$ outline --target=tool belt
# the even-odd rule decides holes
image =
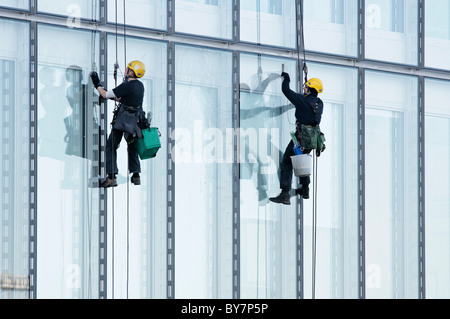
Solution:
[[[312,126],[314,125],[309,125],[301,124],[297,121],[297,129],[300,139],[300,143],[303,149],[316,149],[318,155],[325,150],[325,146],[324,142],[326,141],[324,134],[320,130],[320,126],[318,125]]]
[[[118,108],[114,111],[114,115],[111,123],[114,129],[122,131],[129,134],[133,135],[140,130],[137,125],[139,118],[139,116],[142,110],[141,106],[133,107],[135,106],[128,106],[121,103]]]

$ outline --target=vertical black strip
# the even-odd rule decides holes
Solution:
[[[233,40],[235,44],[239,43],[240,41],[240,0],[235,0],[233,6],[233,31],[234,29],[233,36]]]
[[[29,115],[30,125],[30,150],[30,172],[29,179],[30,195],[29,202],[30,204],[29,219],[29,299],[36,299],[37,287],[36,288],[37,278],[37,117],[37,62],[37,23],[33,20],[30,24],[30,111]]]
[[[297,197],[296,226],[296,262],[297,278],[296,282],[297,288],[297,299],[304,299],[304,255],[303,257],[304,251],[304,245],[303,236],[304,230],[303,215],[304,217],[303,208],[303,198],[300,196],[295,196]]]
[[[359,299],[365,299],[365,291],[366,287],[365,280],[365,70],[362,68],[359,69],[359,96],[358,119],[358,276],[359,288],[358,295]]]
[[[99,299],[107,299],[107,193],[106,189],[100,187],[99,190]],[[106,175],[105,168],[105,152],[107,125],[106,101],[104,99],[100,105],[100,128],[99,139],[100,137],[99,146],[99,173],[102,177]],[[107,88],[106,66],[107,60],[106,45],[107,47],[107,36],[105,32],[101,32],[100,39],[100,78]],[[101,3],[101,12],[104,12],[104,0]]]
[[[419,99],[418,122],[418,172],[418,246],[418,285],[419,299],[426,299],[426,279],[425,264],[426,266],[425,257],[425,183],[425,104],[424,77],[419,77]]]
[[[233,134],[233,166],[232,170],[233,180],[232,190],[233,194],[233,198],[232,235],[233,246],[232,249],[232,268],[233,278],[232,282],[233,286],[233,299],[240,299],[240,178],[240,166],[239,162],[240,138],[239,130],[240,124],[240,98],[239,100],[240,89],[239,85],[240,81],[239,72],[240,68],[239,59],[239,52],[234,50],[233,55],[233,109],[232,113],[233,121],[233,128],[236,134]]]
[[[361,61],[365,59],[365,2],[364,0],[360,0],[359,3],[358,27],[358,32],[359,36],[358,37],[359,51],[358,55],[359,61]]]
[[[169,134],[167,149],[167,299],[175,299],[175,163],[173,162],[171,152],[174,146],[175,142],[170,136],[172,136],[175,126],[175,64],[175,47],[173,42],[170,42],[168,46],[167,85],[167,107],[168,111],[167,120],[167,126]]]
[[[297,299],[304,299],[304,243],[303,236],[304,230],[303,215],[303,198],[300,196],[296,196],[297,199],[296,216],[296,274],[297,278],[296,281]],[[301,37],[303,36],[303,24],[300,20],[303,16],[302,10],[303,6],[302,0],[297,0],[295,4],[297,8],[296,10],[297,28],[297,58],[298,56],[297,65],[297,76],[298,82],[297,87],[300,88],[302,87],[302,79],[303,77],[301,69],[300,51],[305,51],[304,44]],[[304,63],[307,61],[301,61]]]
[[[357,134],[358,148],[358,284],[358,299],[365,299],[366,295],[365,264],[365,72],[364,68],[360,68],[358,75],[358,130]],[[359,40],[359,62],[365,59],[365,0],[360,0],[359,3],[358,28]]]
[[[424,77],[419,77],[419,89],[418,122],[418,260],[418,299],[426,299],[426,297],[425,246],[425,162],[425,81]],[[419,55],[419,69],[423,69],[425,66],[424,56],[425,50],[425,0],[419,0],[418,21],[419,35],[418,39]]]
[[[418,14],[418,63],[419,69],[423,69],[425,66],[424,56],[425,50],[425,5],[423,0],[418,0],[419,3]]]

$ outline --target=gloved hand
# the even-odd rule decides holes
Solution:
[[[288,73],[284,72],[282,72],[281,75],[284,79],[284,80],[288,80],[286,81],[290,82],[290,77]]]
[[[90,73],[90,76],[92,80],[92,82],[95,88],[96,88],[101,85],[97,72],[94,71]]]

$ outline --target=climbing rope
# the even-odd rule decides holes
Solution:
[[[129,192],[129,174],[128,169],[129,161],[127,155],[127,213],[126,222],[127,244],[127,255],[126,278],[126,292],[127,300],[129,297]],[[114,188],[112,186],[112,235],[113,239],[112,244],[112,298],[114,299],[114,267],[115,259],[114,261],[115,224],[114,219],[115,211]],[[118,9],[117,0],[115,0],[115,49],[116,61],[114,64],[114,73],[115,87],[117,87],[117,70],[119,70],[118,55]],[[127,65],[127,48],[126,41],[127,43],[126,34],[126,2],[127,1],[123,0],[123,28],[124,50],[124,65]],[[114,163],[114,134],[111,134],[112,144],[113,146],[111,151],[112,153],[112,163]],[[114,111],[118,110],[119,104],[117,100],[115,102],[115,107]],[[123,75],[125,77],[127,76],[124,72]],[[113,127],[111,127],[112,132]]]
[[[305,76],[304,78],[305,84],[308,80],[308,68],[306,64],[306,53],[304,41],[304,35],[303,14],[303,0],[299,0],[299,6],[296,6],[297,14],[296,13],[297,19],[297,29],[300,33],[300,40],[299,42],[297,38],[297,46],[298,68],[298,72],[299,76],[301,74],[300,63],[301,60],[300,55],[300,51],[304,52],[303,53],[303,71]]]
[[[315,150],[313,150],[313,181],[312,216],[312,221],[313,219],[312,226],[312,299],[315,299],[316,277],[316,268],[317,246],[317,190],[318,168],[318,163],[317,156]]]
[[[317,179],[318,163],[317,156],[315,150],[313,150],[313,181],[312,204],[312,299],[315,299],[316,279],[316,269],[317,247]],[[297,29],[300,33],[300,41],[297,40],[298,73],[299,77],[302,71],[300,67],[301,56],[300,51],[304,52],[303,53],[303,63],[304,83],[308,82],[308,68],[306,62],[306,53],[304,40],[303,7],[303,0],[299,0],[299,4],[296,5],[297,15]]]
[[[87,296],[89,299],[92,298],[92,265],[91,261],[92,255],[92,235],[93,203],[94,189],[89,190],[89,187],[86,187],[86,194],[85,194],[87,201],[87,216],[88,238],[88,258],[89,262],[88,277],[88,289]],[[97,32],[92,29],[91,36],[91,68],[93,71],[97,71],[96,58],[96,46]],[[94,108],[94,118],[97,118],[97,115],[94,100],[94,91],[90,91],[86,90],[86,104],[87,106],[88,101],[92,101]],[[97,3],[92,1],[92,17],[91,21],[94,23],[97,16]],[[88,154],[89,148],[86,142],[85,150],[85,154]],[[87,97],[90,93],[91,100],[87,98]],[[88,166],[85,172],[88,172],[89,168]],[[93,170],[93,164],[90,169]],[[86,135],[90,133],[89,130],[86,134]],[[86,115],[90,113],[87,111]],[[89,178],[88,179],[88,183],[90,183]],[[87,120],[91,119],[89,117]],[[85,162],[88,163],[89,161]]]
[[[127,286],[126,290],[127,300],[129,297],[129,184],[130,180],[129,176],[131,172],[128,171],[129,167],[129,160],[127,155],[127,172],[128,170],[127,179],[127,272],[126,276],[127,278],[126,283],[127,281]],[[126,28],[126,0],[123,0],[123,12],[124,38],[124,66],[128,65],[127,64],[127,49]]]

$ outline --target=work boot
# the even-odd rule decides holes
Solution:
[[[112,187],[116,187],[117,185],[117,180],[115,176],[108,176],[104,181],[100,183],[100,187],[107,188]]]
[[[141,184],[140,179],[140,177],[139,173],[134,173],[131,178],[131,182],[135,185],[139,185]]]
[[[289,191],[283,191],[276,197],[272,197],[268,199],[271,201],[277,203],[281,203],[285,205],[290,205],[290,196]]]
[[[305,187],[301,186],[301,187],[297,189],[296,193],[298,194],[296,195],[300,195],[303,199],[309,199],[309,187]]]

